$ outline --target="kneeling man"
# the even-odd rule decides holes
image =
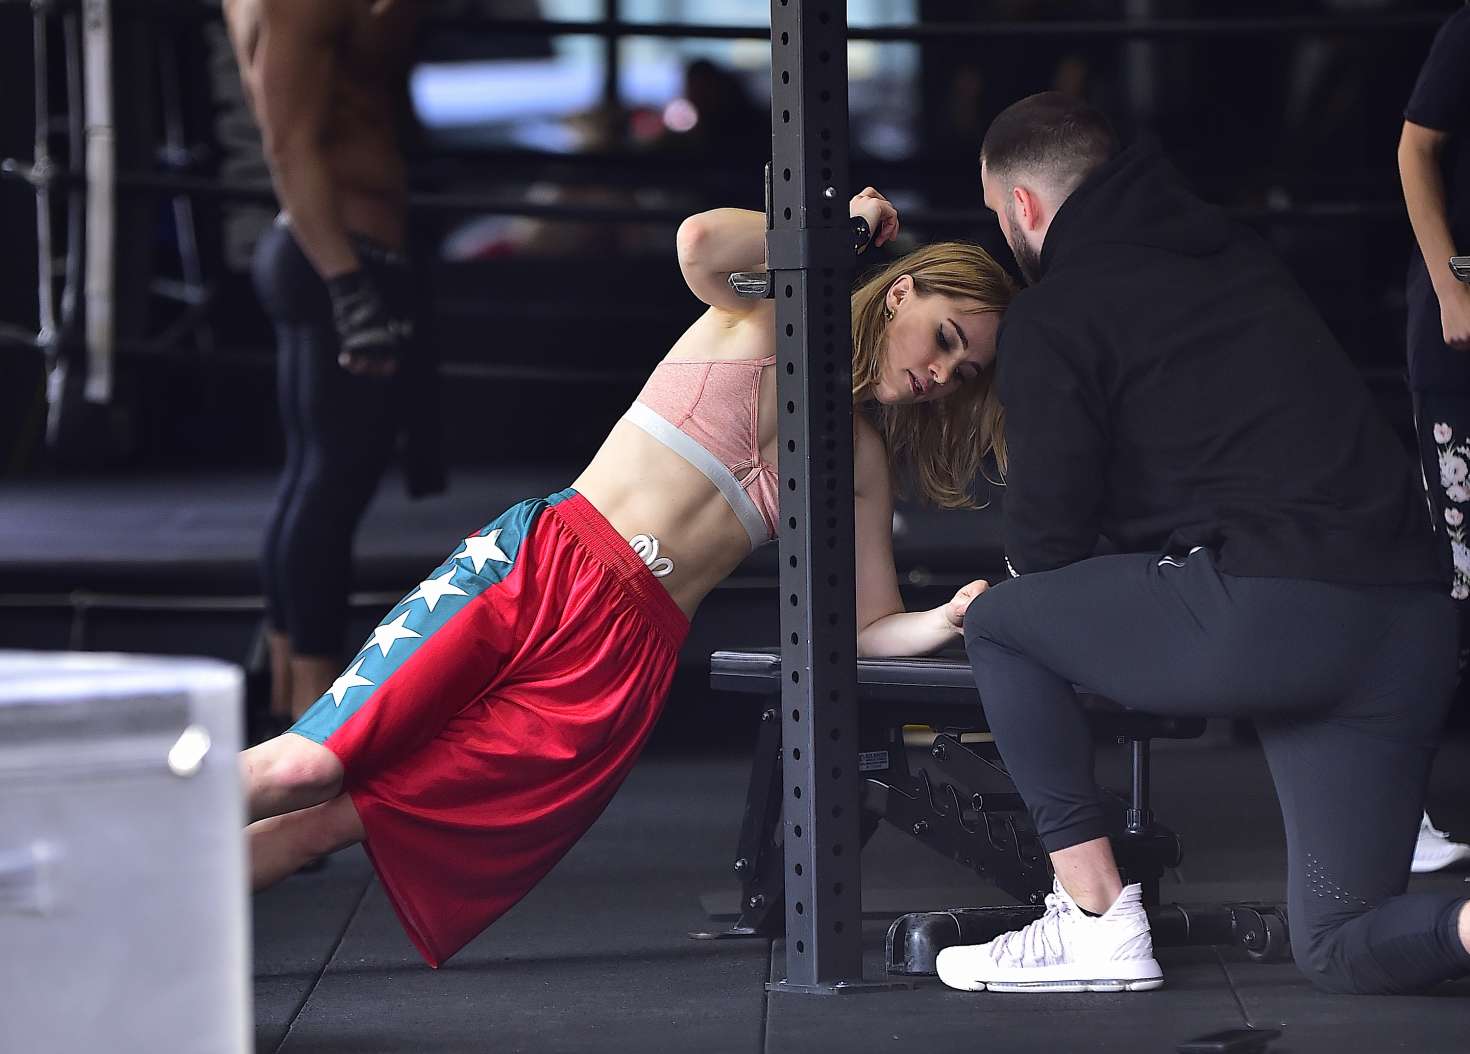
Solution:
[[[1432,756],[1455,680],[1456,632],[1452,602],[1444,595],[1419,478],[1349,361],[1304,294],[1257,238],[1193,195],[1153,144],[1120,149],[1104,116],[1084,104],[1049,92],[1017,103],[995,119],[981,150],[982,187],[1031,286],[1017,297],[1001,325],[997,358],[1008,455],[1005,546],[1014,577],[978,597],[966,614],[966,644],[991,730],[1053,863],[1058,882],[1040,921],[988,944],[942,951],[938,973],[951,986],[975,990],[1147,990],[1163,983],[1137,886],[1122,886],[1092,772],[1092,739],[1072,686],[1078,683],[1133,708],[1165,714],[1251,717],[1258,728],[1280,799],[1288,842],[1290,931],[1296,962],[1318,987],[1335,992],[1411,992],[1470,972],[1470,907],[1463,893],[1404,894]],[[1101,538],[1120,555],[1094,556]]]

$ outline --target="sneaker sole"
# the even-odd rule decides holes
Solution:
[[[1079,992],[1113,993],[1146,991],[1158,989],[1164,984],[1161,977],[1132,980],[1110,980],[1100,979],[1069,981],[1009,982],[995,982],[981,983],[978,990],[988,990],[994,992],[1023,992],[1046,993]]]
[[[1162,973],[1156,960],[1141,960],[1128,977],[1101,977],[1035,976],[1043,971],[1049,972],[1058,968],[1045,968],[1026,970],[1016,970],[1013,978],[982,979],[971,976],[959,976],[957,971],[938,969],[939,978],[949,987],[967,991],[1020,992],[1104,992],[1108,993],[1156,990],[1163,985]]]

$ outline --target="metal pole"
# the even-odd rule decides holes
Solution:
[[[859,986],[862,978],[860,857],[856,720],[850,289],[855,260],[849,218],[846,10],[842,0],[771,0],[773,162],[771,173],[772,226],[767,245],[776,302],[781,499],[780,560],[786,929],[786,976],[772,990],[827,993]]]
[[[112,45],[110,0],[83,0],[83,39],[86,129],[86,180],[87,184],[85,281],[84,291],[87,362],[84,396],[91,403],[109,403],[113,390],[115,191],[115,146],[112,113]]]
[[[49,182],[53,168],[50,151],[48,7],[39,3],[33,6],[34,104],[35,128],[33,151],[33,178],[36,196],[37,220],[39,333],[36,342],[46,353],[48,367],[50,367],[56,333],[56,320],[53,281],[55,267],[53,253]]]

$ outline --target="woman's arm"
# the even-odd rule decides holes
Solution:
[[[1446,197],[1439,157],[1449,137],[1446,133],[1405,121],[1398,151],[1398,161],[1405,201],[1411,224],[1441,308],[1443,337],[1446,345],[1470,351],[1470,287],[1457,281],[1448,268],[1448,259],[1458,253],[1447,222]]]
[[[694,215],[683,221],[677,233],[676,243],[680,267],[689,289],[701,300],[712,307],[744,313],[763,301],[738,297],[728,284],[729,274],[741,271],[762,271],[766,269],[765,219],[762,213],[730,208],[721,208]]]
[[[930,610],[906,612],[898,588],[892,549],[892,489],[890,469],[882,439],[871,424],[860,418],[856,421],[854,454],[856,602],[858,632],[857,651],[860,658],[928,654],[958,642],[968,601],[988,587],[984,581],[972,582],[957,593],[950,602]]]

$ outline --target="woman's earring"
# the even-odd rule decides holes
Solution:
[[[885,322],[891,322],[894,317],[894,310],[890,307],[885,307],[884,310],[883,315]]]

